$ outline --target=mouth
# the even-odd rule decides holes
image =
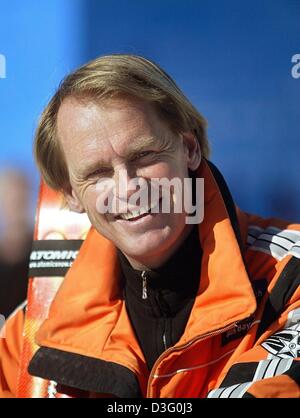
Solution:
[[[139,210],[135,211],[130,211],[126,213],[118,215],[114,218],[117,220],[121,220],[130,222],[134,222],[146,217],[150,215],[154,215],[158,213],[159,203],[160,205],[160,199],[159,201],[147,207],[140,208]],[[155,208],[155,213],[151,213],[152,209],[153,211]]]

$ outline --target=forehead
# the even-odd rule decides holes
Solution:
[[[62,104],[58,112],[57,125],[57,129],[58,137],[66,156],[67,162],[70,158],[79,153],[82,157],[91,153],[102,151],[102,153],[109,152],[121,153],[130,145],[135,142],[141,141],[147,137],[151,137],[159,136],[163,130],[167,129],[165,125],[158,117],[152,107],[148,104],[136,99],[128,98],[109,99],[100,105],[93,102],[86,102],[73,99],[66,99]]]

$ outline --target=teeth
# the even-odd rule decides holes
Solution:
[[[151,206],[146,208],[147,207],[142,208],[138,211],[133,211],[125,214],[121,214],[118,216],[122,219],[127,220],[135,218],[149,212],[154,208],[157,206],[157,201],[156,203],[152,203]]]

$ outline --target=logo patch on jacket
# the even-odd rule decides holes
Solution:
[[[222,346],[223,346],[234,340],[244,337],[248,332],[254,320],[254,316],[253,315],[248,318],[242,321],[238,322],[236,327],[222,334],[222,340],[221,342]]]
[[[273,335],[267,339],[260,345],[264,348],[270,353],[280,358],[295,358],[300,357],[300,325],[296,325],[278,332]]]
[[[244,337],[248,332],[251,327],[254,320],[254,314],[244,320],[239,322],[236,327],[230,330],[223,334],[222,333],[222,338],[221,342],[222,346],[223,346],[234,340]],[[264,277],[263,279],[257,279],[252,281],[252,286],[255,297],[257,302],[258,307],[262,299],[266,292],[268,283]]]

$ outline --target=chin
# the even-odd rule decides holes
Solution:
[[[135,237],[135,239],[128,239],[124,244],[119,241],[118,244],[119,249],[127,255],[133,258],[140,259],[151,257],[159,256],[167,250],[171,244],[172,240],[172,235],[170,230],[168,231],[150,231],[144,234],[140,237]]]

